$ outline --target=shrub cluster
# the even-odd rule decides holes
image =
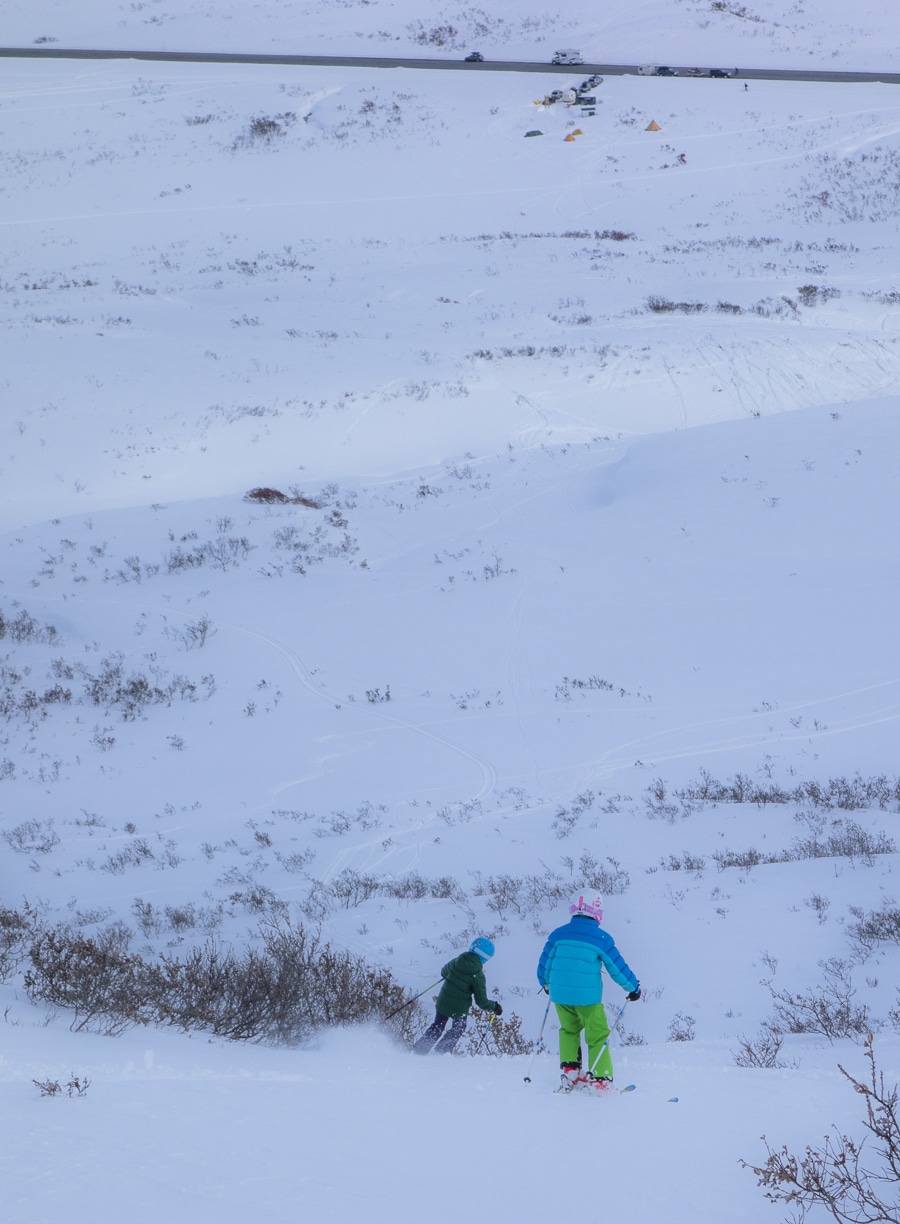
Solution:
[[[820,985],[805,992],[771,991],[774,1007],[774,1018],[768,1027],[773,1033],[816,1034],[824,1037],[831,1043],[840,1038],[863,1039],[878,1026],[865,1005],[856,1004],[849,963],[837,958],[830,958],[820,963],[824,979]]]
[[[11,641],[17,644],[28,642],[56,645],[60,640],[60,636],[54,626],[48,625],[40,625],[25,609],[21,609],[16,616],[12,617],[0,610],[0,640],[9,637]]]
[[[494,1014],[482,1011],[476,1008],[473,1013],[473,1023],[467,1028],[464,1039],[459,1048],[460,1053],[471,1056],[485,1054],[497,1057],[512,1055],[531,1054],[533,1047],[533,1041],[523,1036],[521,1029],[521,1017],[514,1013],[498,1019]]]
[[[858,773],[849,779],[845,777],[831,778],[824,784],[814,780],[805,781],[787,789],[773,782],[761,783],[739,772],[723,782],[715,778],[705,770],[701,770],[698,779],[675,791],[677,797],[694,802],[725,803],[750,803],[760,806],[771,804],[783,805],[795,803],[823,809],[862,810],[873,808],[900,810],[900,778],[881,775],[865,779]]]
[[[157,665],[151,665],[146,671],[126,670],[125,657],[120,651],[103,659],[95,672],[80,662],[72,666],[59,657],[50,662],[48,679],[56,680],[50,688],[24,688],[25,673],[5,664],[0,664],[0,716],[10,721],[20,716],[30,722],[45,718],[53,706],[82,704],[84,700],[109,712],[114,710],[126,721],[133,721],[142,716],[146,707],[160,704],[169,706],[177,699],[191,702],[210,697],[215,689],[215,679],[209,674],[197,683],[180,674],[169,676]],[[190,626],[181,632],[186,650],[198,640],[194,635],[201,632],[204,641],[211,626],[207,623],[205,630]],[[83,683],[83,696],[78,694],[71,684],[78,677]]]
[[[851,906],[849,910],[856,921],[847,928],[848,937],[862,960],[866,959],[880,943],[900,943],[900,908],[895,901],[886,899],[879,909],[866,912],[859,907]]]
[[[166,953],[151,961],[132,950],[129,930],[115,923],[90,936],[65,924],[46,929],[32,928],[24,986],[29,999],[74,1011],[71,1028],[116,1035],[137,1024],[169,1025],[185,1031],[199,1030],[234,1039],[292,1044],[303,1042],[325,1025],[363,1023],[403,1008],[391,1022],[393,1031],[407,1040],[422,1023],[421,1010],[387,970],[374,967],[349,951],[336,949],[298,925],[285,920],[262,927],[258,944],[239,951],[211,939],[180,958]],[[21,933],[13,925],[12,932],[16,941]]]
[[[521,877],[505,874],[483,877],[480,872],[475,873],[476,884],[473,890],[475,896],[485,897],[487,907],[503,919],[510,910],[523,918],[532,918],[544,908],[555,906],[579,890],[598,892],[607,896],[625,893],[630,884],[630,876],[615,859],[607,858],[606,865],[602,864],[588,851],[583,851],[577,860],[567,855],[562,860],[567,876],[546,868],[543,874],[527,874]]]
[[[0,982],[6,981],[16,972],[26,955],[29,940],[34,930],[38,915],[26,904],[24,914],[0,905]]]

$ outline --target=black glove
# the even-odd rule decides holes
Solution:
[[[542,989],[543,989],[543,992],[549,995],[550,991],[549,990],[549,985],[544,985]]]
[[[494,1002],[494,1006],[493,1009],[494,1015],[498,1017],[502,1016],[502,1007],[498,1002]]]
[[[641,997],[641,990],[639,985],[634,991],[630,992],[627,996],[628,1001],[632,1001],[633,1002],[638,1001]]]

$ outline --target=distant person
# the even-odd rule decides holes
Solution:
[[[467,1018],[473,1000],[478,1007],[500,1017],[503,1011],[500,1003],[488,997],[483,965],[495,954],[494,944],[484,936],[474,939],[468,951],[449,961],[441,970],[443,984],[437,997],[435,1019],[413,1046],[414,1053],[427,1054],[434,1048],[434,1053],[451,1054],[465,1031]],[[450,1029],[443,1033],[449,1020]]]
[[[579,1083],[612,1083],[613,1066],[608,1044],[610,1029],[602,1002],[603,987],[602,970],[606,969],[612,979],[626,991],[629,1000],[636,1001],[641,994],[639,981],[619,952],[611,935],[600,927],[603,913],[601,896],[590,902],[580,895],[570,907],[571,921],[551,932],[542,951],[537,971],[538,980],[555,1006],[560,1025],[559,1045],[562,1088],[567,1091]],[[587,1071],[582,1072],[581,1036],[583,1031],[588,1049]]]

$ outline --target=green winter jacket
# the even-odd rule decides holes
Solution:
[[[471,1007],[473,996],[478,1008],[491,1012],[496,1010],[496,1003],[488,998],[486,982],[482,961],[476,953],[466,952],[447,963],[440,972],[444,982],[436,1001],[436,1009],[438,1013],[452,1018],[466,1015]]]

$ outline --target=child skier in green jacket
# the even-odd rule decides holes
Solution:
[[[486,937],[478,937],[472,943],[469,950],[445,964],[441,971],[443,984],[436,1000],[436,1012],[434,1021],[413,1046],[415,1053],[426,1054],[434,1048],[436,1053],[452,1053],[465,1030],[467,1017],[473,998],[478,1007],[499,1017],[502,1013],[501,1005],[488,997],[483,965],[495,953],[494,944]],[[442,1036],[449,1019],[452,1023],[449,1031]]]

